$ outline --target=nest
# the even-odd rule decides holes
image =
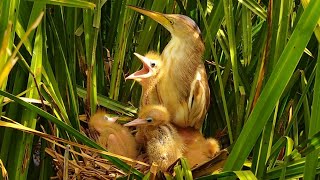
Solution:
[[[158,171],[157,165],[153,164],[152,165],[148,164],[148,159],[146,154],[142,149],[141,153],[136,160],[99,150],[75,143],[60,139],[63,142],[70,145],[64,146],[56,142],[53,144],[60,146],[61,148],[54,146],[49,147],[45,149],[46,153],[53,158],[53,164],[56,171],[56,175],[50,179],[114,179],[127,176],[133,176],[133,174],[125,172],[111,162],[104,158],[102,158],[102,154],[117,158],[127,163],[128,165],[144,174],[149,173],[155,177]],[[214,171],[218,170],[223,166],[228,154],[226,150],[223,150],[215,156],[213,159],[194,168],[192,170],[193,177],[199,177],[205,175],[210,174]],[[100,136],[97,132],[90,129],[82,129],[87,135],[89,137],[95,140]],[[173,165],[168,168],[168,173],[174,176],[174,166],[181,161],[177,160]],[[163,174],[159,176],[164,178]]]
[[[45,152],[53,158],[53,164],[56,171],[56,176],[50,179],[115,179],[119,177],[128,176],[133,175],[125,172],[106,159],[102,158],[101,154],[107,155],[113,157],[118,158],[133,168],[145,174],[149,171],[151,166],[145,162],[149,161],[148,160],[145,153],[141,154],[136,160],[114,154],[104,151],[99,150],[85,146],[79,144],[75,145],[77,143],[70,143],[76,146],[71,146],[61,147],[64,149],[60,152],[57,151],[57,147],[46,148]],[[96,140],[98,136],[97,132],[92,130],[86,129],[85,131],[88,137]]]

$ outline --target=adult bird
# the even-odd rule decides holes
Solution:
[[[102,111],[97,111],[97,113],[93,115],[90,119],[89,123],[89,127],[94,129],[95,130],[99,133],[99,135],[97,139],[98,144],[99,144],[104,147],[109,151],[113,153],[134,159],[137,157],[138,153],[137,148],[137,144],[129,129],[115,122],[118,118],[112,117],[114,118],[108,117],[106,113]]]
[[[200,129],[208,109],[210,93],[208,85],[206,71],[202,59],[203,54],[205,49],[200,30],[193,20],[186,16],[178,14],[164,14],[157,12],[147,10],[132,6],[128,6],[129,8],[148,16],[164,26],[171,34],[171,39],[161,54],[162,66],[161,70],[163,74],[160,79],[157,85],[157,92],[161,104],[168,108],[172,117],[172,123],[173,123],[180,127],[193,127],[196,129]]]
[[[160,105],[146,105],[148,106],[143,106],[140,110],[138,118],[128,123],[124,124],[124,126],[136,126],[141,128],[141,134],[137,135],[145,139],[147,155],[148,155],[150,163],[155,162],[158,166],[161,171],[166,171],[169,166],[173,164],[176,160],[182,156],[183,150],[183,143],[181,138],[178,134],[175,128],[170,123],[170,117],[169,113],[166,108]]]

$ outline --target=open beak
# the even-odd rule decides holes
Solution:
[[[135,126],[147,124],[147,123],[146,119],[142,119],[138,118],[134,120],[123,125],[127,127],[130,126]]]
[[[169,20],[168,20],[164,14],[158,12],[147,10],[140,8],[139,8],[135,6],[128,5],[128,7],[134,10],[151,18],[162,25],[166,28],[167,28],[171,25]]]
[[[153,70],[151,66],[150,65],[150,59],[147,58],[137,53],[134,53],[134,55],[135,55],[142,61],[143,65],[142,69],[138,71],[137,71],[125,78],[126,80],[129,79],[139,79],[137,78],[143,79],[151,77],[153,74]]]

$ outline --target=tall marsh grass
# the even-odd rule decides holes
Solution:
[[[203,131],[206,136],[216,137],[230,153],[221,171],[216,174],[202,177],[198,179],[226,178],[237,177],[241,179],[282,179],[297,178],[314,179],[320,171],[319,157],[320,137],[320,69],[316,67],[320,61],[319,49],[320,35],[320,0],[289,0],[283,1],[237,0],[159,0],[155,1],[133,0],[87,0],[1,0],[0,6],[0,108],[2,117],[0,123],[0,165],[4,179],[6,170],[10,179],[47,179],[57,175],[57,168],[67,173],[68,167],[53,167],[52,157],[60,157],[70,163],[79,162],[84,158],[79,154],[89,147],[95,148],[97,152],[105,152],[102,156],[123,172],[130,172],[135,179],[152,178],[152,171],[146,174],[132,167],[121,158],[107,153],[98,145],[86,135],[87,120],[97,109],[102,107],[126,120],[135,117],[139,103],[141,88],[135,82],[123,80],[126,75],[139,69],[141,63],[133,56],[134,52],[143,54],[150,50],[161,52],[171,38],[169,32],[152,20],[129,9],[126,5],[133,5],[160,12],[185,14],[196,21],[203,33],[206,49],[203,59],[208,73],[211,92],[211,103]],[[178,166],[174,168],[176,176],[166,175],[166,179],[177,178],[193,179],[192,174],[183,158]],[[68,173],[59,177],[68,178]],[[63,154],[70,151],[70,157]]]

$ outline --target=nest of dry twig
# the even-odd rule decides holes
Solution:
[[[54,179],[115,179],[119,177],[130,175],[124,172],[109,161],[101,157],[100,153],[116,157],[120,159],[130,165],[135,169],[143,173],[147,173],[150,169],[150,165],[146,163],[148,160],[144,152],[135,160],[110,153],[105,151],[95,150],[91,148],[85,146],[79,145],[80,150],[81,153],[75,153],[80,151],[75,151],[74,146],[70,146],[63,150],[58,152],[56,147],[51,147],[46,148],[46,153],[53,158],[53,162],[56,172],[56,176],[51,178]],[[99,136],[96,131],[87,128],[83,130],[86,132],[87,136],[95,140]],[[73,158],[68,158],[71,156]]]
[[[112,156],[120,159],[125,162],[133,168],[145,174],[148,172],[151,172],[151,174],[157,174],[157,167],[154,165],[150,166],[148,160],[146,153],[142,149],[141,153],[136,160],[92,148],[83,145],[60,139],[61,138],[55,138],[56,141],[52,142],[55,146],[48,147],[45,151],[49,155],[53,158],[53,162],[56,172],[56,176],[51,179],[114,179],[125,176],[129,175],[131,174],[126,173],[116,166],[109,161],[101,157],[101,154]],[[223,164],[227,157],[227,151],[223,150],[219,154],[210,161],[203,164],[197,167],[192,169],[193,176],[196,177],[202,176],[206,174],[211,173],[215,170],[221,168]],[[99,135],[97,132],[91,129],[82,127],[82,131],[89,137],[94,140],[98,139]],[[64,146],[58,143],[57,141],[61,141],[70,145]],[[174,163],[170,168],[171,173],[173,173],[173,166],[177,163]]]

